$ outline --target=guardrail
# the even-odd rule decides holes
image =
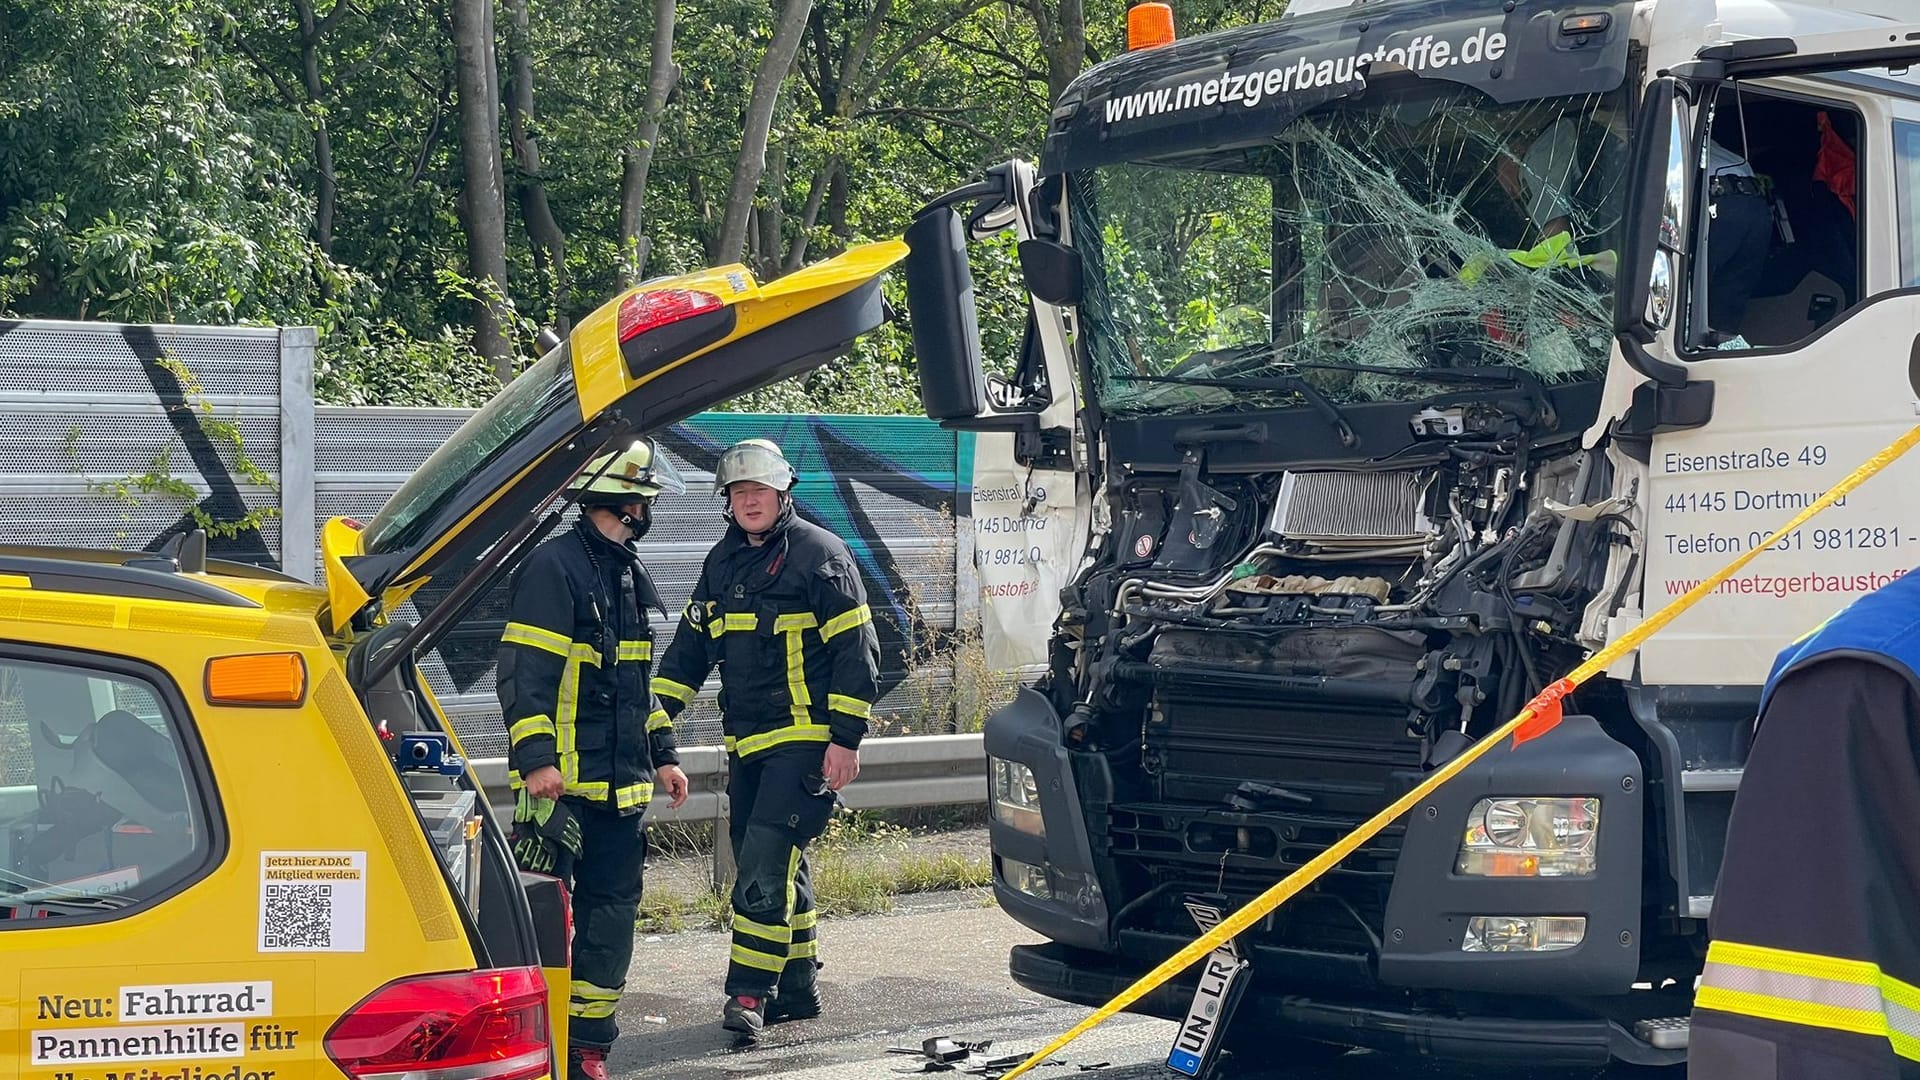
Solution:
[[[860,750],[860,777],[840,792],[842,802],[851,809],[893,809],[923,806],[978,804],[986,801],[987,785],[982,735],[972,734],[891,737],[866,740]],[[731,808],[726,793],[727,755],[720,746],[681,748],[681,768],[689,778],[690,798],[676,811],[658,799],[647,809],[647,822],[712,822],[716,839],[726,835]],[[513,800],[506,778],[506,758],[475,759],[471,766],[485,790],[497,821],[506,829],[512,821]],[[715,851],[715,882],[724,883],[732,878],[729,845],[718,841]]]

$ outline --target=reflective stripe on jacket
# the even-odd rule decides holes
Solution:
[[[1911,574],[1861,598],[1783,650],[1763,691],[1760,717],[1731,816],[1710,924],[1712,940],[1695,1000],[1688,1075],[1695,1080],[1774,1080],[1834,1076],[1871,1080],[1920,1076],[1920,847],[1911,825],[1920,797],[1920,575]]]
[[[509,737],[509,780],[518,788],[522,777],[542,767],[555,766],[564,778],[566,796],[606,803],[619,812],[640,812],[651,799],[654,768],[678,762],[671,723],[648,690],[653,640],[643,603],[655,594],[646,573],[628,549],[610,543],[584,518],[570,531],[541,544],[515,574],[507,623],[499,646],[498,689]]]
[[[790,507],[764,545],[755,548],[735,525],[709,554],[673,641],[659,665],[651,687],[663,708],[673,716],[690,703],[710,672],[719,667],[726,748],[741,757],[784,746],[834,743],[856,749],[867,732],[877,688],[878,644],[864,588],[850,550],[839,537],[793,515]]]

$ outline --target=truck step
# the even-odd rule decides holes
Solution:
[[[1717,768],[1713,769],[1688,769],[1682,771],[1682,790],[1688,792],[1713,792],[1732,791],[1737,789],[1743,772],[1743,768]]]
[[[1638,1020],[1634,1026],[1634,1034],[1642,1041],[1658,1049],[1685,1049],[1689,1046],[1690,1018],[1686,1016],[1676,1016]]]
[[[1703,919],[1710,915],[1714,897],[1710,894],[1688,897],[1686,913],[1688,917]]]

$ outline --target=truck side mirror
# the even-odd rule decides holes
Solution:
[[[904,261],[908,309],[919,375],[921,400],[929,418],[939,421],[977,418],[985,409],[985,384],[973,280],[967,262],[966,243],[960,216],[944,204],[921,215],[906,229],[905,238],[909,251]]]
[[[1675,79],[1668,77],[1650,83],[1640,113],[1641,125],[1634,137],[1628,213],[1617,270],[1614,322],[1617,341],[1628,364],[1666,391],[1688,390],[1690,382],[1688,368],[1653,354],[1646,348],[1673,320],[1678,300],[1678,283],[1684,280],[1686,234],[1682,212],[1689,175],[1688,142],[1684,111],[1679,107]],[[1711,412],[1707,391],[1695,391],[1694,404],[1681,412],[1695,420],[1679,426],[1699,426]],[[1674,413],[1674,407],[1662,406],[1661,413]]]
[[[1024,282],[1032,295],[1047,303],[1063,306],[1078,304],[1082,290],[1082,269],[1079,256],[1074,250],[1052,240],[1030,239],[1018,243],[1018,254]]]
[[[1676,308],[1678,283],[1683,280],[1681,260],[1685,234],[1682,210],[1687,173],[1687,137],[1682,111],[1676,107],[1675,80],[1665,77],[1650,84],[1641,112],[1644,124],[1636,136],[1633,160],[1638,166],[1620,270],[1628,276],[1616,293],[1615,325],[1617,331],[1645,344],[1671,323]]]

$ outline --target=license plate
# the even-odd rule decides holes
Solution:
[[[1226,947],[1216,950],[1207,957],[1190,1009],[1177,1034],[1167,1059],[1167,1066],[1176,1073],[1193,1077],[1201,1076],[1211,1057],[1222,1026],[1226,1021],[1249,965]]]

